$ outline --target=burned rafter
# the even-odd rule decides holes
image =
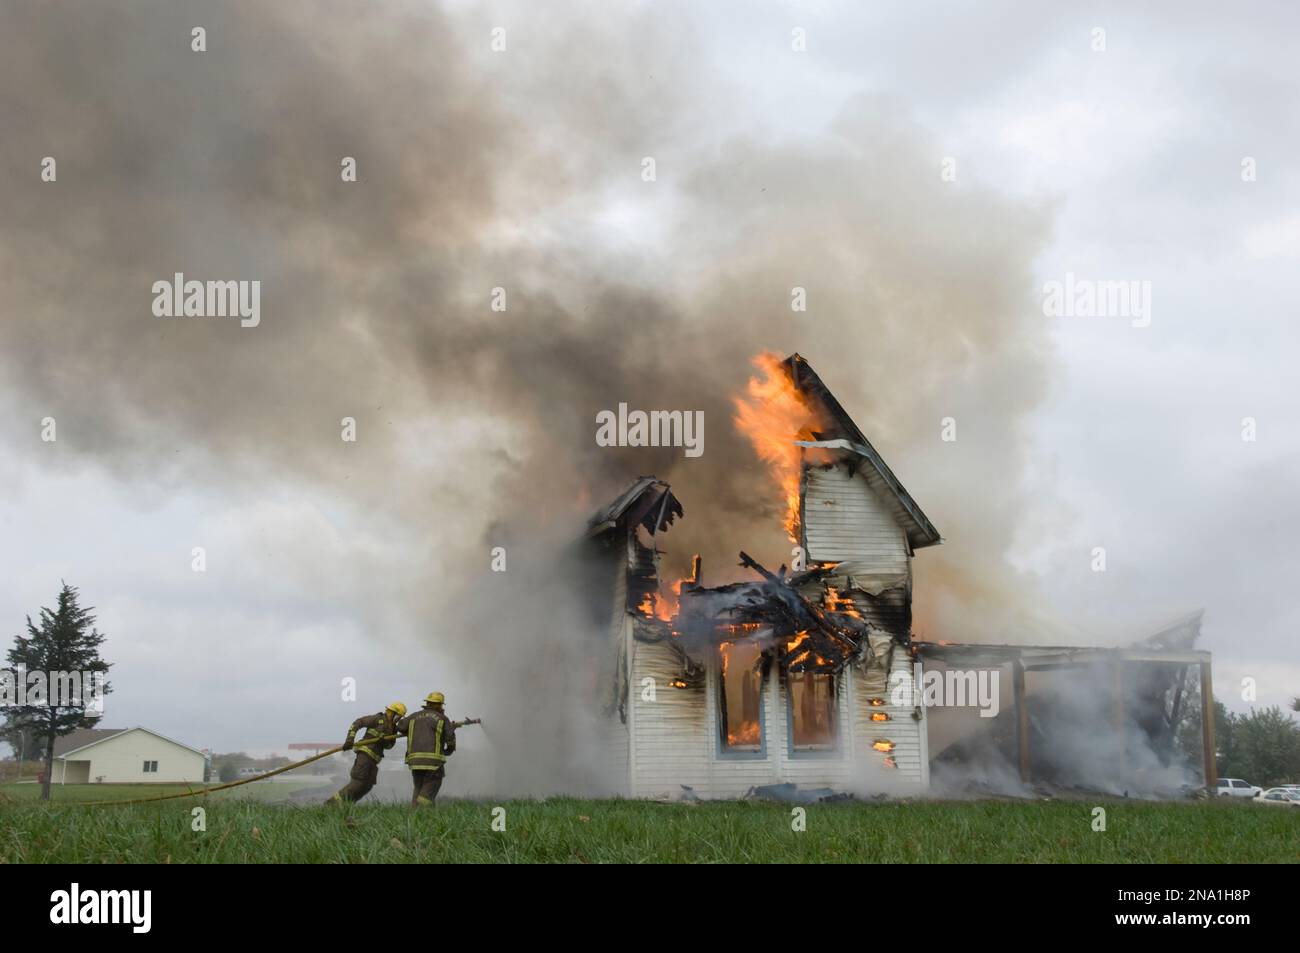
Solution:
[[[764,649],[790,671],[838,671],[866,648],[870,624],[850,613],[824,610],[802,595],[793,580],[805,580],[805,573],[787,577],[785,567],[774,574],[742,551],[740,564],[755,571],[762,579],[709,588],[682,587],[680,608],[673,620],[674,634],[688,652],[696,654],[725,642],[751,637],[763,643]]]

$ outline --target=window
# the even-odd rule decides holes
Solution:
[[[827,750],[833,748],[836,742],[836,702],[835,679],[833,674],[808,671],[788,674],[789,708],[791,723],[791,739],[794,750]]]
[[[157,773],[158,769],[158,762],[155,760],[151,761],[143,761],[143,773]]]
[[[743,752],[758,752],[762,750],[761,691],[762,684],[761,649],[753,640],[722,643],[719,647],[720,663],[720,690],[719,694],[721,739],[724,750]]]

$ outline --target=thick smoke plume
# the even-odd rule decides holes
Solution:
[[[1023,420],[1044,393],[1050,361],[1028,271],[1047,234],[1050,216],[971,185],[942,182],[939,146],[899,103],[862,94],[820,136],[792,140],[711,123],[756,105],[715,77],[675,24],[686,12],[658,3],[622,22],[520,6],[507,15],[508,52],[490,52],[490,23],[469,9],[447,12],[432,4],[154,2],[114,5],[51,1],[8,3],[0,46],[0,271],[4,274],[3,375],[6,444],[30,451],[46,414],[59,420],[60,468],[99,468],[157,492],[195,484],[215,493],[257,494],[270,487],[327,489],[348,512],[395,525],[387,551],[366,553],[367,571],[426,644],[430,663],[467,680],[457,689],[496,726],[491,740],[511,768],[496,783],[529,790],[580,783],[554,772],[548,728],[572,719],[550,677],[584,654],[582,615],[564,600],[546,554],[580,533],[584,517],[639,473],[669,479],[687,511],[668,537],[671,573],[702,552],[706,584],[732,577],[739,548],[774,566],[788,558],[779,493],[730,418],[759,350],[805,354],[947,538],[917,558],[917,630],[952,640],[1024,630],[1022,585],[1005,563],[1018,522]],[[151,284],[179,272],[196,279],[260,279],[262,323],[246,330],[234,319],[153,317]],[[705,453],[596,446],[595,415],[622,402],[633,408],[705,411]],[[489,572],[491,546],[507,547],[508,572]],[[357,444],[339,440],[341,418],[358,420]],[[42,157],[57,158],[57,183],[39,181]],[[342,157],[357,158],[358,182],[340,181]],[[727,109],[694,110],[702,86]],[[940,441],[942,418],[956,418],[959,440]],[[807,312],[791,311],[792,288],[807,289]],[[206,28],[207,52],[191,50],[191,28]],[[505,289],[507,310],[491,310],[492,288]],[[643,157],[656,157],[657,180],[643,180]]]

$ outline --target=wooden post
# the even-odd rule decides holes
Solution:
[[[1013,664],[1013,688],[1015,699],[1017,722],[1018,761],[1020,778],[1023,783],[1029,783],[1031,779],[1028,711],[1026,701],[1026,686],[1025,669],[1022,661],[1017,659]]]
[[[1204,769],[1205,786],[1212,795],[1217,785],[1217,768],[1215,754],[1215,744],[1214,704],[1212,688],[1211,665],[1207,658],[1200,663],[1201,712],[1202,720]]]
[[[1162,737],[1162,743],[1164,750],[1171,750],[1177,743],[1176,734],[1181,717],[1183,700],[1187,679],[1187,669],[1185,665],[1178,670],[1178,679],[1170,711],[1167,720],[1167,725]]]

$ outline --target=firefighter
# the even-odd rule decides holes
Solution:
[[[325,803],[351,803],[361,800],[377,783],[379,764],[386,750],[391,749],[396,743],[395,721],[404,717],[407,710],[402,702],[394,702],[378,713],[358,718],[350,726],[343,747],[344,752],[355,748],[357,752],[348,783]],[[354,745],[354,734],[361,729],[365,729],[365,734]]]
[[[441,692],[431,692],[425,699],[422,709],[403,718],[396,725],[397,733],[406,735],[407,743],[406,762],[412,773],[413,788],[412,807],[432,806],[445,776],[445,761],[455,750],[455,726],[442,710],[446,699]]]

